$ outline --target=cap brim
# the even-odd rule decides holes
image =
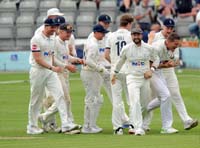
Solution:
[[[56,15],[57,16],[64,16],[64,14],[62,13],[57,13],[59,12],[56,13],[48,14],[48,16]]]
[[[72,30],[60,29],[65,31],[68,32],[75,32],[75,30]]]
[[[108,33],[110,31],[106,30],[105,31],[101,31],[101,33]]]
[[[45,26],[58,26],[60,25],[56,23],[54,24],[48,24],[44,23]]]
[[[164,25],[167,27],[176,27],[173,25]]]
[[[131,34],[142,34],[144,32],[138,32],[134,31],[136,32],[131,32]]]
[[[111,21],[102,21],[106,23],[111,23]]]

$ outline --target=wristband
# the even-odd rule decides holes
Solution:
[[[155,71],[155,68],[153,67],[149,68],[152,70],[150,71]]]

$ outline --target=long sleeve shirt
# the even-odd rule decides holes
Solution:
[[[153,61],[153,65],[154,67],[158,67],[159,63],[160,62],[156,52],[153,48],[153,47],[147,44],[142,41],[142,42],[141,46],[138,46],[133,42],[125,46],[124,47],[122,50],[120,55],[120,59],[116,65],[115,70],[118,71],[121,69],[122,65],[126,62],[128,68],[127,71],[128,74],[133,74],[135,77],[144,78],[144,73],[149,70],[150,70],[150,61]]]

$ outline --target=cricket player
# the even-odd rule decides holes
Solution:
[[[62,67],[52,65],[53,61],[53,56],[55,44],[55,38],[52,36],[56,30],[58,25],[54,19],[47,18],[44,22],[44,27],[43,31],[39,34],[34,35],[31,40],[31,52],[29,60],[30,64],[31,64],[30,75],[31,94],[29,106],[28,117],[27,134],[39,134],[43,133],[43,129],[38,128],[38,117],[41,109],[42,103],[42,99],[44,98],[45,92],[45,86],[51,92],[55,100],[56,104],[57,107],[60,114],[61,122],[61,128],[62,132],[70,131],[71,130],[77,127],[78,126],[72,123],[73,122],[68,121],[67,108],[65,104],[64,98],[64,94],[62,88],[62,86],[57,75],[57,72],[61,72],[63,68],[64,69],[68,67],[68,65],[67,64]]]
[[[133,20],[132,16],[128,14],[124,14],[120,19],[120,26],[118,30],[114,32],[110,35],[109,36],[107,40],[106,47],[105,56],[107,60],[111,62],[111,72],[113,71],[117,61],[119,60],[120,56],[120,52],[123,46],[127,44],[132,42],[131,34],[130,31],[132,27]],[[128,92],[126,82],[126,66],[125,64],[119,72],[118,77],[115,84],[111,85],[113,101],[112,121],[114,132],[114,134],[123,134],[123,124],[128,122],[129,124],[129,120],[125,112],[124,101],[123,103],[122,94],[122,90],[124,89],[127,99],[128,97]],[[133,133],[133,127],[131,126],[129,130],[129,133]],[[128,103],[129,105],[129,100]]]
[[[99,54],[101,55],[100,61],[99,61],[101,65],[105,67],[109,72],[110,70],[110,66],[111,68],[110,62],[105,59],[105,53],[106,41],[111,32],[107,32],[109,33],[106,33],[102,40],[98,41],[99,50]],[[112,94],[111,90],[110,75],[109,73],[101,73],[101,76],[103,80],[103,83],[102,83],[105,90],[109,98],[111,103],[112,103]],[[103,14],[98,17],[98,24],[102,25],[105,29],[108,29],[110,25],[111,21],[112,23],[110,16],[106,14]],[[94,32],[93,32],[88,36],[88,40],[94,36]]]
[[[134,129],[135,135],[145,135],[145,132],[142,127],[143,125],[143,115],[145,119],[145,113],[143,112],[149,113],[146,111],[146,107],[149,101],[150,95],[150,86],[149,79],[151,78],[152,74],[155,70],[159,64],[159,59],[154,50],[149,44],[143,42],[142,39],[143,34],[142,36],[143,31],[139,28],[134,28],[131,33],[132,34],[133,42],[128,44],[122,48],[122,50],[120,54],[120,59],[115,66],[114,70],[114,74],[112,76],[112,83],[114,84],[117,78],[117,75],[119,72],[124,63],[127,62],[127,84],[129,96],[129,108],[130,122],[133,126],[134,124]],[[151,69],[150,66],[150,61],[154,62],[151,65]]]
[[[57,18],[57,20],[56,20],[59,24],[64,23],[65,23],[65,18],[63,16],[64,14],[60,12],[61,11],[57,8],[51,8],[47,11],[47,15],[46,18],[50,18],[55,19]],[[50,116],[52,117],[48,119],[48,123],[42,125],[44,130],[44,131],[48,132],[46,131],[52,130],[56,132],[60,132],[60,128],[58,128],[56,121],[56,116]],[[54,99],[53,97],[47,88],[45,88],[45,93],[46,91],[45,96],[43,102],[43,108],[45,112],[53,103],[54,101]],[[40,34],[44,28],[44,24],[42,25],[38,28],[36,30],[34,34],[37,35],[35,34]],[[56,30],[52,36],[56,36],[58,28],[57,30],[56,28]]]
[[[167,67],[171,67],[177,64],[174,60],[174,52],[177,47],[179,47],[180,43],[180,37],[175,33],[171,33],[167,38],[166,40],[160,40],[151,45],[153,45],[153,46],[156,50],[160,59],[160,63],[157,70],[153,73],[153,75],[151,79],[151,86],[154,91],[155,91],[156,95],[160,101],[160,105],[162,120],[162,126],[161,133],[163,134],[167,134],[176,133],[179,131],[175,129],[172,126],[173,121],[171,103],[171,95],[169,89],[167,85],[166,80],[162,72],[162,68],[166,65],[165,64],[169,66]]]
[[[198,120],[194,119],[191,118],[188,114],[182,97],[180,91],[180,89],[177,77],[175,73],[175,69],[174,68],[179,65],[179,48],[178,48],[174,51],[173,56],[174,54],[174,60],[178,63],[173,66],[167,67],[160,67],[162,68],[162,72],[165,78],[167,85],[168,89],[169,89],[171,96],[172,103],[173,103],[184,125],[184,129],[187,130],[188,130],[197,126],[198,124]],[[164,22],[163,30],[157,33],[152,32],[150,35],[149,40],[150,45],[152,43],[157,42],[161,40],[165,40],[169,35],[170,33],[174,31],[175,24],[173,20],[171,19],[166,19]],[[148,110],[152,110],[160,106],[160,102],[158,98],[154,97],[156,98],[152,100],[148,106]]]
[[[88,39],[84,49],[85,55],[85,63],[86,63],[82,68],[81,73],[81,77],[85,90],[86,93],[85,100],[84,123],[82,130],[81,129],[82,133],[98,133],[102,131],[102,128],[98,127],[96,124],[97,119],[99,114],[99,111],[101,107],[103,102],[103,98],[100,93],[101,86],[103,81],[101,77],[101,73],[105,73],[105,74],[109,73],[106,68],[102,65],[100,63],[101,54],[99,52],[99,46],[98,42],[103,39],[103,38],[108,31],[102,26],[103,25],[98,24],[93,27],[93,31],[94,33],[93,37],[89,38]]]
[[[65,21],[64,14],[60,12],[61,11],[57,8],[52,8],[47,11],[47,14],[46,18],[52,18],[56,19],[56,21],[60,24],[65,23]],[[48,123],[46,123],[43,125],[43,129],[46,131],[52,130],[56,132],[58,132],[60,131],[60,127],[59,129],[56,122],[56,116],[50,116],[48,120]],[[51,110],[50,106],[51,107],[54,101],[53,96],[52,96],[50,91],[45,88],[45,92],[46,92],[45,96],[46,100],[45,98],[43,102],[44,111]],[[68,46],[70,53],[70,55],[74,56],[78,56],[76,54],[75,43],[75,39],[73,33],[70,37],[70,39],[66,41],[66,43]],[[35,34],[41,33],[44,27],[44,25],[41,25],[40,27],[36,29]],[[58,28],[53,35],[54,36],[56,36]],[[50,112],[54,112],[53,110]],[[42,122],[42,118],[40,118],[41,120]]]
[[[47,18],[55,18],[59,16],[63,16],[59,19],[61,19],[60,22],[61,20],[60,24],[63,23],[65,23],[65,19],[64,16],[63,18],[64,14],[60,12],[58,8],[52,8],[48,10],[47,13]],[[72,34],[70,38],[67,42],[68,46],[70,52],[69,52],[71,56],[77,56],[75,46],[75,38],[73,34]],[[40,27],[36,29],[35,34],[36,34],[42,31],[44,27],[44,25],[40,26]]]
[[[55,65],[62,66],[64,66],[66,63],[71,66],[69,67],[71,72],[75,72],[76,68],[74,65],[71,65],[69,64],[72,63],[83,63],[83,60],[76,57],[71,56],[66,42],[70,37],[73,31],[74,31],[72,25],[64,23],[59,26],[58,35],[57,37],[56,35],[55,48],[54,52],[55,57],[56,57],[54,61]],[[66,70],[58,74],[58,76],[61,82],[64,94],[65,101],[66,107],[67,105],[68,120],[73,123],[74,123],[74,120],[73,115],[71,109],[71,98],[69,92],[69,72],[70,71]],[[40,114],[39,118],[41,122],[45,125],[47,122],[48,124],[48,119],[58,111],[54,101],[54,103],[44,112],[45,113]],[[80,131],[77,132],[80,133]],[[76,132],[71,132],[74,133]]]

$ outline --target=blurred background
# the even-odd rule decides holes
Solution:
[[[47,15],[47,10],[51,8],[58,8],[63,13],[67,23],[69,23],[73,25],[75,29],[74,35],[76,39],[75,43],[78,57],[82,58],[84,52],[82,52],[85,40],[92,31],[93,25],[97,23],[99,14],[107,14],[113,19],[109,29],[111,31],[115,31],[119,23],[120,16],[124,13],[131,13],[135,18],[134,27],[143,21],[142,20],[136,19],[138,14],[136,11],[141,5],[146,9],[151,10],[151,19],[147,22],[143,22],[149,24],[150,27],[143,31],[148,32],[156,28],[151,27],[156,24],[159,31],[162,27],[162,23],[165,18],[173,18],[176,23],[176,32],[181,36],[182,40],[180,51],[180,55],[183,63],[181,68],[200,68],[200,57],[198,20],[200,19],[197,17],[200,7],[200,0],[0,0],[0,71],[28,71],[30,66],[28,61],[30,50],[30,40],[37,28],[43,24],[43,22]],[[194,26],[197,28],[194,32]],[[191,31],[192,26],[193,30]]]

